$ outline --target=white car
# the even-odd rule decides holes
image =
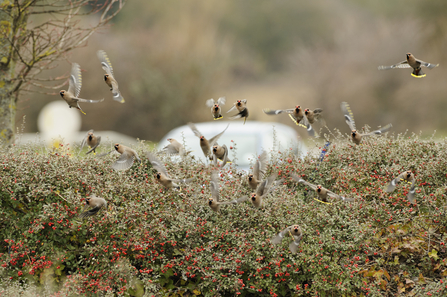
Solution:
[[[253,162],[253,158],[259,155],[264,150],[268,152],[275,151],[285,152],[291,148],[293,153],[303,158],[307,153],[307,149],[301,141],[296,131],[292,128],[283,124],[274,122],[265,122],[247,121],[244,126],[243,122],[229,121],[212,121],[214,122],[194,123],[197,128],[205,138],[210,139],[224,130],[229,125],[227,129],[217,142],[220,145],[226,145],[229,150],[229,157],[232,161],[236,155],[237,159],[236,161],[238,168],[248,170]],[[188,125],[185,125],[172,130],[162,138],[157,147],[158,151],[170,143],[166,139],[171,138],[175,139],[184,145],[187,150],[192,150],[191,154],[205,163],[209,162],[205,157],[200,147],[200,140],[192,131]]]

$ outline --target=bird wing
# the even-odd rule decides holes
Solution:
[[[273,237],[272,236],[271,243],[276,245],[277,244],[281,243],[283,238],[285,237],[290,230],[291,228],[291,226],[289,226]]]
[[[236,199],[238,200],[234,200],[232,201],[237,203],[236,204],[242,203],[250,199],[249,198],[248,196],[243,196],[243,197]]]
[[[422,61],[423,60],[416,59],[417,62],[421,64],[420,65],[428,68],[431,69],[436,67],[440,65],[438,64],[434,64]]]
[[[234,103],[234,105],[226,112],[228,113],[236,109],[236,103]]]
[[[336,194],[333,192],[327,189],[326,188],[327,193],[330,197],[335,198],[342,200],[343,200],[344,196],[343,199],[340,195]]]
[[[316,185],[310,183],[293,174],[291,174],[291,177],[298,182],[303,184],[309,186],[311,189],[316,190]]]
[[[264,151],[261,154],[259,159],[257,159],[253,170],[253,174],[256,178],[257,180],[261,180],[264,176],[266,172],[268,156],[266,151]]]
[[[229,163],[228,156],[228,150],[225,144],[221,146],[223,147],[221,148],[223,148],[225,152],[224,151],[224,155],[222,159],[222,167],[224,167],[225,166],[228,161]]]
[[[277,110],[265,109],[263,109],[263,112],[268,115],[275,115],[283,113],[293,113],[293,111],[294,109]]]
[[[103,98],[99,100],[85,99],[74,97],[71,99],[78,101],[76,102],[89,103],[98,103],[104,101],[104,98]]]
[[[262,196],[268,193],[269,188],[270,188],[273,183],[273,182],[277,175],[273,174],[261,182],[257,189],[256,193],[258,196]]]
[[[163,148],[163,151],[168,154],[178,154],[179,152],[176,147],[172,144],[171,143],[169,144]]]
[[[296,236],[297,235],[293,235],[294,240],[289,244],[289,250],[294,254],[296,253],[300,242],[302,238],[302,235]]]
[[[194,176],[193,178],[183,179],[170,179],[173,181],[179,183],[188,183],[194,180],[195,180]]]
[[[405,59],[404,61],[398,63],[394,65],[388,66],[379,66],[378,69],[381,70],[387,70],[395,68],[412,68]]]
[[[212,198],[219,202],[219,188],[218,179],[218,175],[217,171],[213,171],[211,174],[210,188],[211,190]]]
[[[191,122],[189,122],[188,125],[191,129],[195,135],[196,136],[200,138],[202,135],[195,125],[196,124],[194,124]]]
[[[206,106],[211,108],[212,107],[213,107],[215,103],[213,102],[215,102],[213,98],[209,99],[206,101]]]
[[[164,165],[163,164],[156,156],[149,152],[146,152],[146,155],[149,160],[154,168],[158,171],[162,173],[167,177],[169,178],[169,176]]]
[[[90,129],[92,130],[87,131],[86,135],[83,139],[81,143],[81,151],[85,145],[88,138],[88,136],[90,132],[94,132],[94,130]]]
[[[211,138],[208,142],[209,142],[209,146],[211,147],[215,146],[214,145],[217,141],[223,134],[227,129],[229,127],[229,123],[226,128],[220,133]]]
[[[307,131],[309,136],[315,136],[315,132],[307,118],[307,117],[304,113],[302,120],[301,119],[300,124],[302,121],[302,123],[305,127]]]
[[[69,87],[68,92],[69,92],[75,96],[73,97],[77,97],[79,96],[82,84],[82,79],[81,72],[79,64],[75,63],[72,63],[71,74],[70,73],[69,83]]]
[[[413,178],[412,181],[410,188],[410,190],[407,196],[407,199],[412,203],[416,202],[415,201],[415,178]]]
[[[390,193],[393,192],[397,184],[401,183],[400,182],[403,178],[403,174],[406,174],[404,173],[401,174],[390,182],[386,190],[386,192]]]
[[[101,136],[98,136],[96,137],[97,141],[96,145],[90,149],[90,150],[85,153],[88,154],[95,150],[100,144],[101,140]]]
[[[132,165],[134,161],[135,157],[130,152],[126,151],[123,152],[116,162],[112,164],[112,168],[116,170],[125,170],[129,169]]]
[[[98,206],[97,206],[89,210],[84,212],[79,215],[80,218],[84,218],[87,217],[92,216],[99,212],[99,210],[104,206],[102,205]]]
[[[101,63],[101,65],[104,71],[107,71],[105,72],[113,77],[113,69],[110,60],[107,55],[105,51],[101,50],[97,50],[97,55]]]
[[[224,105],[226,102],[226,97],[221,97],[217,100],[217,104],[220,105]]]
[[[379,135],[380,135],[385,132],[389,130],[392,126],[392,124],[389,124],[377,130],[375,130],[366,134],[362,134],[362,136]]]
[[[341,104],[341,108],[345,118],[346,123],[347,123],[351,130],[356,130],[356,128],[353,114],[349,105],[347,102],[342,102]]]

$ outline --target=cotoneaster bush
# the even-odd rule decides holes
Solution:
[[[222,206],[220,214],[212,212],[208,205],[210,172],[208,167],[188,156],[184,161],[172,162],[169,156],[162,157],[170,175],[180,178],[196,177],[195,181],[182,187],[181,191],[167,190],[156,183],[150,163],[144,156],[145,146],[135,147],[143,161],[124,172],[114,172],[109,165],[117,158],[112,154],[103,158],[73,155],[63,147],[52,152],[31,147],[13,148],[2,152],[0,166],[1,199],[0,232],[0,269],[2,276],[0,295],[10,295],[27,293],[60,296],[86,295],[161,296],[268,296],[348,296],[429,295],[438,296],[447,294],[446,213],[447,141],[420,140],[418,136],[371,137],[358,146],[352,145],[344,136],[336,135],[336,139],[328,148],[324,159],[309,156],[302,160],[287,152],[270,151],[270,164],[266,175],[275,174],[287,180],[267,198],[263,209],[255,210],[250,203]],[[246,183],[246,177],[227,165],[221,172],[220,191],[222,201],[237,198],[251,193]],[[315,184],[321,184],[336,193],[356,198],[356,202],[348,203],[333,200],[331,205],[316,201],[306,187],[291,180],[288,175],[292,172]],[[415,173],[417,192],[417,205],[412,205],[405,199],[410,185],[401,184],[390,194],[383,191],[391,179],[409,168]],[[269,239],[291,224],[299,224],[304,233],[297,255],[288,251],[289,238],[285,238],[282,244],[273,247]],[[81,220],[77,217],[81,211],[85,197],[93,193],[108,200],[108,210],[101,210],[96,216]]]

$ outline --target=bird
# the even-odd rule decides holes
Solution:
[[[345,202],[350,202],[356,200],[352,198],[346,198],[342,196],[336,194],[325,188],[320,185],[315,185],[308,182],[302,179],[296,175],[295,174],[291,174],[292,179],[293,179],[298,182],[308,186],[316,192],[320,200],[316,199],[318,201],[330,204],[328,200],[328,197],[335,198],[341,200]]]
[[[89,146],[90,150],[85,153],[88,154],[92,152],[93,151],[95,155],[96,153],[96,149],[100,144],[101,140],[101,136],[97,136],[93,134],[94,130],[89,130],[84,138],[81,143],[81,151],[85,145],[86,144]]]
[[[236,200],[221,202],[219,198],[218,172],[216,171],[212,171],[211,176],[210,186],[211,192],[212,197],[209,198],[208,204],[213,211],[218,212],[220,211],[220,205],[235,204],[245,201],[249,197],[243,197]]]
[[[390,182],[386,190],[386,192],[390,193],[394,191],[397,184],[398,184],[402,181],[404,181],[410,184],[411,184],[409,194],[408,192],[407,198],[411,204],[415,202],[415,181],[414,174],[409,170],[407,171],[403,172]]]
[[[225,97],[221,97],[215,102],[212,98],[207,100],[205,105],[211,108],[211,112],[213,116],[213,119],[216,120],[222,119],[223,117],[221,113],[221,106],[225,105],[226,99]]]
[[[195,136],[199,137],[200,141],[200,146],[206,158],[208,158],[212,160],[212,154],[211,149],[217,141],[223,134],[226,130],[228,128],[229,124],[227,126],[222,132],[216,135],[210,139],[208,140],[203,136],[194,124],[190,122],[188,124],[191,129],[195,135]]]
[[[228,159],[228,150],[225,144],[221,146],[216,143],[216,145],[214,145],[212,150],[213,154],[213,160],[214,166],[217,166],[217,159],[221,160],[222,162],[222,169],[226,164],[227,163],[231,163],[231,161],[232,160]]]
[[[114,145],[114,149],[106,153],[99,155],[99,157],[102,157],[115,151],[116,151],[121,154],[121,155],[118,160],[117,160],[112,164],[112,168],[118,171],[121,170],[126,170],[130,168],[132,166],[135,159],[141,164],[141,160],[138,155],[136,151],[128,147],[118,143],[117,143],[115,144]]]
[[[234,104],[227,112],[228,113],[236,109],[239,111],[237,114],[229,118],[232,119],[244,118],[244,125],[249,115],[248,109],[246,105],[247,104],[247,100],[245,99],[241,99],[243,100],[237,100]]]
[[[363,137],[374,135],[380,135],[389,130],[392,126],[392,124],[389,124],[377,130],[375,130],[371,132],[363,134],[357,132],[354,119],[353,114],[347,102],[342,102],[341,104],[341,108],[345,118],[346,123],[347,123],[351,130],[351,139],[354,143],[358,145],[361,141]]]
[[[415,58],[411,53],[407,53],[406,56],[406,60],[405,60],[394,65],[388,66],[379,66],[378,69],[381,70],[387,70],[395,68],[413,68],[413,72],[410,74],[414,77],[418,78],[422,78],[426,76],[426,74],[422,71],[421,66],[426,67],[430,69],[432,69],[440,65],[438,64],[434,64],[426,62],[423,61]]]
[[[71,109],[73,107],[78,109],[82,114],[87,115],[79,106],[79,102],[86,103],[95,103],[102,102],[105,98],[98,100],[84,99],[78,98],[81,89],[82,83],[82,79],[80,67],[78,63],[72,63],[71,73],[69,79],[69,86],[68,91],[64,90],[60,90],[60,95],[66,102]]]
[[[184,146],[176,140],[172,138],[168,138],[167,141],[171,143],[169,144],[163,148],[161,152],[157,153],[159,154],[161,153],[172,154],[180,154],[180,156],[184,156],[191,152],[189,151],[185,151]]]
[[[274,180],[276,177],[275,173],[270,176],[259,184],[255,193],[251,193],[249,198],[253,206],[258,209],[263,207],[264,203],[263,204],[263,199],[276,187],[272,187],[273,183],[274,185]]]
[[[103,69],[106,73],[104,76],[105,83],[110,87],[110,91],[112,91],[113,97],[114,100],[120,102],[120,103],[124,103],[125,101],[120,92],[118,87],[118,83],[114,77],[113,73],[113,69],[110,60],[107,55],[106,52],[102,50],[98,50],[97,55],[101,63],[101,65]]]
[[[318,108],[314,109],[313,111],[308,108],[304,110],[304,112],[310,124],[314,124],[315,122],[320,120],[321,118],[321,114],[323,110],[324,109]]]
[[[253,167],[253,173],[248,175],[248,183],[251,189],[255,190],[256,189],[263,178],[266,172],[267,166],[268,156],[266,151],[265,151],[260,155],[259,159],[257,158]]]
[[[288,236],[289,234],[293,239],[293,240],[289,245],[289,249],[294,255],[297,251],[297,249],[299,245],[303,235],[302,231],[299,225],[291,225],[283,230],[279,233],[277,235],[273,236],[271,240],[270,240],[272,244],[276,245],[281,243],[284,237]]]
[[[83,218],[91,216],[96,215],[99,211],[103,207],[107,209],[107,203],[105,199],[93,195],[85,199],[86,203],[82,211],[82,213],[78,217]],[[87,211],[85,210],[89,208],[91,208]]]
[[[153,154],[149,152],[146,152],[146,155],[149,160],[154,168],[157,170],[157,173],[155,174],[156,180],[166,188],[173,188],[180,189],[180,186],[176,183],[188,183],[194,180],[194,178],[184,179],[172,179],[168,174],[165,167],[161,161]]]
[[[307,130],[309,136],[315,136],[315,132],[312,127],[310,122],[309,122],[305,113],[299,104],[295,108],[291,109],[279,110],[263,109],[263,112],[268,115],[277,115],[283,113],[287,113],[291,119],[295,122],[295,124],[304,128]]]

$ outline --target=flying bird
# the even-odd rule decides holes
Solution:
[[[226,164],[227,163],[231,163],[231,161],[228,157],[228,149],[226,145],[223,145],[221,146],[216,143],[217,144],[213,146],[212,150],[213,156],[213,160],[214,166],[217,166],[217,159],[221,160],[222,162],[222,169]]]
[[[176,183],[188,183],[194,180],[194,178],[184,179],[172,179],[167,172],[165,167],[163,164],[156,156],[149,152],[146,152],[146,155],[154,168],[157,170],[157,173],[155,174],[156,180],[166,188],[173,188],[180,189],[180,186]]]
[[[314,124],[315,122],[320,120],[322,119],[321,114],[323,110],[324,109],[319,108],[313,109],[315,110],[311,110],[308,108],[304,110],[304,112],[310,124]]]
[[[163,148],[161,152],[157,153],[159,154],[161,153],[172,154],[180,154],[182,157],[190,153],[190,151],[186,152],[183,145],[176,140],[172,138],[168,138],[167,141],[171,143],[169,144]]]
[[[82,114],[87,115],[79,106],[79,102],[86,103],[95,103],[102,102],[105,98],[98,100],[82,99],[77,96],[79,96],[82,84],[82,79],[80,67],[78,63],[72,63],[71,73],[69,79],[69,86],[68,91],[64,90],[60,90],[60,95],[66,102],[71,109],[73,107],[78,109]]]
[[[254,207],[258,209],[263,207],[264,203],[263,204],[263,199],[271,192],[274,190],[274,181],[276,177],[276,174],[273,174],[261,182],[257,188],[256,192],[255,193],[251,193],[250,198],[247,197],[247,201],[249,199]]]
[[[195,135],[195,136],[199,137],[200,141],[200,146],[206,158],[208,158],[212,160],[212,153],[211,149],[217,141],[223,134],[225,132],[229,125],[220,133],[208,140],[203,136],[194,124],[190,122],[188,124],[191,129]]]
[[[241,202],[246,201],[247,197],[243,197],[236,200],[221,202],[219,198],[218,172],[216,171],[212,171],[211,176],[210,186],[212,198],[209,198],[208,204],[213,211],[218,212],[220,211],[220,205],[235,204],[237,204]]]
[[[248,109],[246,105],[247,104],[247,100],[245,99],[242,100],[237,100],[234,104],[227,112],[228,113],[236,109],[238,110],[238,113],[230,118],[231,119],[245,118],[244,119],[244,125],[249,115]]]
[[[99,212],[99,210],[103,208],[103,207],[107,209],[107,203],[105,199],[92,195],[94,196],[88,197],[85,199],[86,203],[82,212],[78,217],[83,218],[95,215]],[[87,211],[85,211],[89,208],[91,208]]]
[[[284,237],[291,236],[293,240],[289,245],[289,250],[294,254],[295,254],[302,238],[302,231],[299,225],[293,225],[286,228],[279,233],[271,239],[271,243],[275,245],[280,244],[282,241]]]
[[[414,174],[409,170],[402,173],[394,179],[391,181],[386,190],[386,192],[390,193],[394,191],[397,184],[398,184],[403,181],[408,183],[411,184],[409,194],[408,192],[407,198],[409,202],[414,203],[415,201],[415,181]]]
[[[208,99],[206,102],[206,107],[207,105],[210,109],[211,107],[211,112],[213,116],[214,120],[218,120],[223,118],[222,114],[221,113],[221,106],[225,105],[226,99],[225,97],[220,97],[217,101],[216,103],[214,100],[215,99]]]
[[[413,72],[410,74],[414,77],[421,78],[426,76],[426,74],[422,71],[421,66],[426,67],[430,69],[432,69],[440,65],[438,64],[434,64],[426,62],[423,61],[415,58],[411,53],[407,53],[406,56],[406,60],[403,61],[394,65],[388,66],[379,66],[378,69],[381,70],[387,70],[395,68],[413,68]]]
[[[112,91],[113,97],[114,100],[120,102],[120,103],[124,103],[125,101],[120,92],[118,87],[118,83],[114,77],[113,73],[113,69],[110,60],[107,55],[105,51],[101,50],[99,50],[98,52],[97,50],[97,55],[101,63],[103,70],[107,73],[104,75],[104,79],[106,83],[110,88],[110,91]]]
[[[116,151],[122,155],[112,164],[112,168],[118,171],[121,170],[126,170],[130,168],[133,164],[135,159],[141,164],[141,160],[138,155],[136,151],[126,146],[116,143],[111,151],[99,155],[99,157],[102,157],[115,151]]]
[[[85,145],[86,144],[89,146],[90,150],[85,153],[88,154],[92,152],[93,151],[95,155],[96,153],[96,149],[100,144],[101,140],[101,136],[97,136],[93,134],[94,130],[89,130],[84,138],[81,143],[81,151]]]
[[[267,166],[268,156],[266,151],[265,151],[260,155],[259,159],[257,158],[253,167],[253,173],[248,175],[248,183],[251,189],[255,190],[258,186],[262,179],[263,179],[266,172]]]
[[[270,115],[277,115],[282,113],[286,113],[290,115],[288,116],[293,120],[295,124],[304,128],[307,130],[309,136],[315,136],[315,132],[312,127],[310,122],[308,120],[306,115],[304,111],[299,104],[292,109],[278,110],[265,109],[263,110],[265,114]]]
[[[316,200],[329,204],[328,197],[335,198],[341,200],[345,202],[350,202],[356,200],[352,198],[346,198],[342,196],[336,194],[325,188],[320,185],[315,185],[308,182],[302,179],[296,175],[295,174],[291,174],[292,179],[309,187],[314,190],[317,194],[320,200],[316,199]]]
[[[389,130],[392,126],[392,124],[389,124],[377,130],[368,133],[362,134],[357,132],[355,125],[354,117],[349,105],[345,102],[341,102],[341,108],[345,118],[346,123],[347,123],[351,130],[351,138],[354,143],[358,145],[361,141],[363,137],[374,135],[380,135]]]

